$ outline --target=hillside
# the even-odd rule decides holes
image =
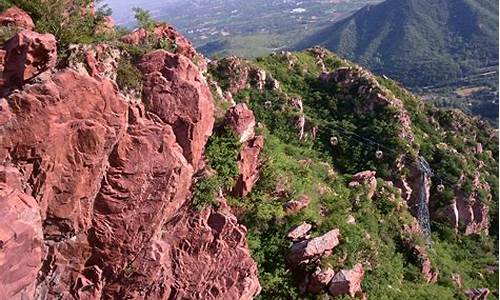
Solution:
[[[197,52],[189,40],[168,24],[154,22],[147,11],[137,11],[138,28],[130,32],[116,29],[106,12],[95,10],[91,1],[64,2],[40,0],[12,0],[0,2],[1,58],[0,63],[0,298],[13,299],[373,299],[498,299],[498,132],[487,123],[456,110],[442,110],[424,102],[397,83],[377,75],[318,46],[301,52],[282,52],[249,60],[233,57],[210,61]]]
[[[486,0],[460,0],[456,1],[438,0],[388,0],[377,5],[365,7],[352,16],[334,24],[312,35],[298,44],[296,48],[303,49],[316,45],[322,45],[343,56],[364,65],[378,74],[384,74],[412,87],[423,87],[456,80],[469,75],[481,73],[484,68],[498,65],[498,1]]]

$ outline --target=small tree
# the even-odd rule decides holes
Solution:
[[[135,18],[138,24],[138,26],[145,29],[149,32],[153,31],[154,27],[156,23],[155,22],[148,11],[144,9],[138,7],[134,7],[133,10],[135,14]]]

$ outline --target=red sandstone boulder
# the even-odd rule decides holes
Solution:
[[[212,132],[214,120],[214,106],[211,92],[205,79],[195,65],[183,55],[173,54],[163,50],[158,50],[145,55],[138,66],[144,75],[144,83],[143,100],[146,104],[148,111],[155,114],[164,122],[171,125],[176,136],[178,144],[182,147],[184,155],[197,171],[205,143]]]
[[[367,197],[368,199],[372,199],[376,191],[377,185],[376,172],[374,171],[364,171],[353,175],[353,176],[350,183],[349,182],[349,187],[355,187],[361,185],[366,186],[367,188]]]
[[[41,219],[38,206],[34,198],[16,189],[0,182],[0,294],[3,299],[31,299],[34,294],[36,281],[39,269],[42,265],[42,254],[43,250],[42,246],[43,236]]]
[[[312,239],[306,240],[296,243],[291,247],[288,255],[287,260],[291,266],[298,266],[302,264],[307,263],[313,259],[318,258],[325,256],[330,255],[332,250],[339,244],[340,231],[338,229],[334,229],[321,236]]]
[[[298,198],[299,199],[289,201],[284,204],[284,208],[286,213],[291,214],[296,213],[306,208],[310,203],[310,199],[307,195],[303,195]]]
[[[244,143],[255,136],[255,128],[256,122],[255,117],[253,111],[249,109],[245,103],[240,103],[228,109],[225,117],[224,124],[232,128],[239,138],[240,143]]]
[[[318,267],[315,272],[310,275],[309,277],[309,281],[307,287],[307,292],[314,294],[319,294],[326,290],[335,274],[334,270],[330,268],[326,268],[325,271]]]
[[[101,183],[98,179],[102,176],[104,163],[125,127],[127,105],[118,95],[112,83],[108,81],[99,81],[67,70],[57,73],[47,82],[25,86],[23,91],[10,94],[9,99],[12,120],[0,125],[0,134],[3,138],[0,148],[0,161],[13,160],[25,176],[23,183],[30,179],[30,188],[40,206],[45,225],[44,232],[46,237],[64,236],[68,233],[88,229],[91,222],[88,210],[93,206],[91,201]]]
[[[35,26],[33,21],[31,17],[24,11],[16,7],[12,7],[0,13],[0,26],[6,26],[17,27],[21,29],[32,30]]]
[[[356,264],[353,269],[347,270],[342,270],[336,273],[332,279],[328,287],[329,293],[333,296],[348,294],[353,297],[357,294],[355,293],[361,292],[361,283],[364,277],[364,267],[360,264]]]
[[[23,30],[7,41],[4,47],[6,51],[4,70],[3,78],[10,84],[15,85],[21,85],[27,80],[55,66],[57,62],[57,50],[55,37],[50,34],[41,34],[27,30]]]
[[[465,291],[464,293],[469,299],[474,300],[487,300],[490,292],[489,289],[485,288],[473,288],[475,289],[470,289]]]
[[[304,222],[303,223],[291,229],[287,234],[287,238],[288,238],[295,241],[298,240],[302,239],[307,237],[307,235],[312,228],[312,225]]]

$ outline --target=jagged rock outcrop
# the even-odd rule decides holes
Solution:
[[[16,7],[12,7],[0,13],[0,26],[7,26],[14,27],[20,29],[33,30],[35,26],[33,21],[31,17],[24,11]]]
[[[119,62],[121,55],[120,50],[107,44],[99,44],[95,45],[70,45],[69,50],[68,65],[79,72],[86,73],[93,77],[102,76],[110,79],[116,81]]]
[[[151,32],[149,32],[143,28],[136,29],[129,34],[121,38],[123,42],[135,45],[139,45],[146,42],[150,38],[154,39],[156,42],[167,41],[171,44],[171,50],[177,54],[180,54],[186,57],[196,64],[199,69],[203,72],[207,70],[207,64],[205,58],[197,52],[191,42],[169,25],[164,23],[155,26]]]
[[[22,192],[19,188],[0,183],[0,210],[1,214],[0,223],[0,295],[5,299],[31,299],[34,294],[37,275],[42,264],[43,246],[43,237],[41,219],[38,205],[32,197]]]
[[[205,144],[212,131],[214,120],[214,104],[209,88],[199,68],[187,56],[161,51],[150,52],[142,58],[138,68],[144,73],[144,94],[142,100],[124,98],[113,81],[116,68],[115,55],[107,56],[113,49],[106,45],[78,46],[72,51],[84,53],[83,70],[70,64],[70,68],[52,72],[56,49],[47,48],[39,34],[23,31],[19,34],[35,38],[19,46],[20,52],[27,59],[29,75],[21,74],[23,88],[0,100],[0,190],[1,222],[8,222],[12,229],[0,231],[0,268],[7,270],[0,273],[0,295],[9,295],[9,299],[162,299],[173,298],[196,299],[252,299],[260,290],[255,263],[250,256],[245,236],[247,230],[240,225],[225,204],[199,212],[190,208],[190,189],[194,173],[200,169]],[[15,72],[14,64],[7,63],[10,71]],[[29,85],[24,80],[37,76]],[[48,70],[40,77],[36,70]],[[22,72],[26,65],[18,65]]]
[[[446,221],[453,228],[457,231],[461,231],[466,235],[488,233],[490,224],[489,219],[489,203],[491,200],[491,189],[488,183],[481,181],[479,172],[476,172],[475,176],[472,182],[472,192],[468,194],[459,189],[455,189],[455,197],[452,203],[442,208],[435,212],[435,218]],[[485,196],[482,200],[478,194],[481,189]]]
[[[403,239],[403,245],[407,250],[412,259],[417,263],[420,268],[421,273],[423,277],[427,283],[435,283],[439,278],[439,271],[434,268],[428,254],[426,245],[420,245],[415,242],[415,237],[424,235],[417,220],[413,218],[411,223],[404,226],[403,231],[406,236]]]
[[[330,268],[322,269],[318,266],[313,273],[306,277],[306,281],[307,282],[303,283],[302,293],[308,292],[312,294],[319,294],[327,290],[328,286],[335,274],[334,270]]]
[[[28,30],[22,30],[4,44],[4,50],[6,51],[3,78],[9,86],[18,86],[22,84],[27,80],[45,71],[55,67],[57,60],[57,53],[56,40],[54,36],[50,34],[41,34]]]
[[[197,67],[185,56],[171,53],[163,50],[157,50],[145,55],[138,66],[144,75],[143,100],[150,111],[158,116],[164,122],[171,125],[177,138],[177,143],[182,147],[184,155],[194,168],[198,169],[204,146],[208,138],[211,134],[214,121],[214,106],[211,93],[206,81]]]
[[[238,157],[239,176],[232,191],[237,196],[243,197],[249,194],[253,188],[259,177],[259,172],[261,164],[260,155],[264,147],[264,137],[260,135],[256,136],[255,133],[255,128],[256,122],[254,114],[243,102],[236,105],[227,110],[223,124],[231,129],[235,133],[239,140],[243,145]]]
[[[225,118],[224,123],[231,127],[231,128],[236,134],[239,138],[239,143],[244,143],[251,139],[255,137],[255,128],[256,122],[254,114],[247,106],[245,103],[240,103],[228,109]]]
[[[238,160],[238,164],[240,176],[238,177],[235,185],[233,189],[233,193],[238,196],[243,197],[249,194],[255,185],[259,178],[259,173],[261,165],[260,154],[264,147],[264,137],[259,135],[245,143],[239,155]]]
[[[291,229],[287,234],[287,238],[291,239],[293,241],[297,241],[306,238],[308,238],[308,235],[307,235],[312,228],[312,225],[305,222],[303,222],[303,223]]]
[[[277,90],[280,88],[280,83],[269,73],[264,70],[254,66],[244,59],[232,56],[231,57],[227,57],[220,60],[211,62],[210,68],[222,77],[228,80],[227,85],[225,88],[225,92],[229,92],[232,96],[247,88],[254,87],[262,92],[264,89]]]
[[[322,257],[330,255],[332,250],[339,244],[340,231],[338,229],[334,229],[321,236],[314,238],[306,240],[301,241],[292,245],[287,256],[287,260],[291,267],[297,267],[303,264],[307,264],[312,260]]]
[[[375,193],[377,188],[377,184],[376,173],[375,171],[364,171],[356,174],[352,176],[351,182],[347,185],[352,188],[362,185],[360,186],[365,186],[367,189],[367,197],[368,199],[372,199]]]
[[[362,281],[364,277],[364,267],[360,264],[356,264],[353,269],[347,270],[342,270],[336,273],[328,286],[329,295],[336,296],[344,294],[348,294],[353,298],[357,293],[362,291],[361,286]]]

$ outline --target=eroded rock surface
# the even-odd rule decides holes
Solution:
[[[84,71],[74,66],[51,73],[53,56],[47,54],[40,63],[47,72],[30,84],[0,100],[0,201],[2,220],[14,224],[12,231],[1,231],[2,240],[10,239],[9,245],[29,248],[21,259],[11,246],[1,248],[0,267],[7,268],[16,274],[1,272],[0,277],[0,295],[8,293],[15,299],[49,299],[53,298],[76,299],[252,299],[260,290],[255,263],[250,256],[245,237],[246,231],[225,206],[198,212],[190,208],[190,189],[193,175],[200,167],[205,144],[212,131],[214,119],[213,99],[208,86],[199,68],[186,56],[158,50],[144,56],[139,66],[144,75],[144,99],[131,101],[120,94],[113,79],[116,71],[115,56],[108,56],[108,45],[97,45],[77,50],[84,54]],[[36,37],[23,54],[30,58],[30,49],[47,50]],[[30,75],[20,74],[20,83],[37,72]],[[17,240],[10,237],[14,233],[20,236]],[[9,258],[8,266],[3,258]]]
[[[177,139],[177,143],[182,147],[184,154],[188,161],[197,169],[206,142],[212,131],[214,120],[214,106],[211,92],[204,78],[197,67],[185,56],[173,54],[163,50],[158,50],[144,55],[139,67],[145,76],[144,85],[143,100],[150,111],[160,117],[162,121],[172,126]]]
[[[353,269],[347,270],[342,270],[336,273],[332,279],[328,287],[328,291],[332,296],[336,296],[344,294],[347,294],[353,297],[359,292],[361,292],[361,283],[364,277],[364,267],[360,264],[356,264]]]
[[[16,27],[20,29],[33,30],[35,25],[32,19],[26,12],[22,10],[17,7],[12,7],[0,13],[0,25],[5,26]]]
[[[41,34],[28,30],[23,30],[17,34],[5,43],[4,48],[6,52],[5,59],[3,78],[8,84],[17,86],[22,84],[25,81],[45,71],[55,67],[57,60],[57,53],[56,40],[54,36],[50,34]]]
[[[42,264],[43,242],[43,237],[41,219],[38,205],[33,198],[17,189],[0,182],[0,210],[1,214],[0,223],[0,295],[5,299],[31,299],[34,294],[37,275]]]
[[[255,136],[255,128],[256,122],[255,117],[252,111],[244,103],[240,103],[228,109],[225,118],[224,123],[230,126],[239,138],[240,143],[244,143]]]
[[[321,236],[311,239],[302,241],[294,244],[290,249],[289,253],[287,257],[287,261],[293,266],[299,266],[300,264],[307,263],[312,259],[330,255],[332,250],[339,244],[340,231],[338,229],[334,229]]]

